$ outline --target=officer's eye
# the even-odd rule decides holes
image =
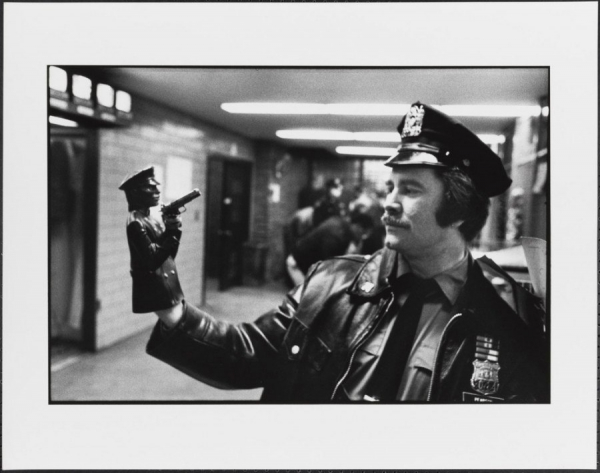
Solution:
[[[394,188],[394,184],[393,181],[389,180],[387,180],[385,184],[386,186],[386,190],[388,194],[392,192]]]
[[[403,195],[411,196],[415,196],[420,194],[421,190],[419,187],[412,186],[408,185],[410,186],[404,186],[400,189],[400,193]]]

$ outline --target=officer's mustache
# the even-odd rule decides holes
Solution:
[[[405,229],[409,229],[410,225],[406,222],[402,221],[401,218],[393,216],[387,213],[386,213],[381,217],[381,221],[382,221],[384,225],[389,226],[397,227]]]

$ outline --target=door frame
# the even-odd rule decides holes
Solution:
[[[242,158],[219,152],[214,152],[207,155],[206,174],[206,188],[208,194],[209,178],[209,163],[212,161],[217,161],[248,165],[250,172],[250,190],[248,212],[248,234],[250,239],[253,231],[253,212],[254,202],[253,198],[254,194],[255,166],[255,161],[246,158]],[[206,305],[206,299],[208,272],[208,265],[206,259],[208,252],[208,237],[209,227],[208,222],[210,209],[207,208],[205,214],[205,224],[206,232],[204,240],[204,248],[205,260],[203,269],[204,273],[202,280],[203,281],[201,290],[202,296],[202,303]],[[220,196],[222,201],[223,195]],[[225,178],[225,173],[223,177]]]
[[[83,174],[83,236],[83,294],[82,335],[81,348],[87,351],[97,351],[97,313],[99,309],[99,303],[97,299],[97,276],[98,220],[99,204],[98,200],[99,172],[98,129],[81,127],[75,128],[64,128],[56,126],[49,126],[48,130],[47,151],[48,186],[47,195],[47,215],[50,216],[50,183],[52,178],[50,170],[51,148],[51,138],[56,136],[61,137],[81,137],[87,139],[88,144]],[[48,235],[48,295],[48,336],[50,341],[51,326],[50,283],[50,235]],[[50,352],[50,342],[48,347]]]

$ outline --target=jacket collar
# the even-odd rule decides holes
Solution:
[[[396,251],[384,248],[367,259],[357,274],[348,290],[349,294],[365,297],[375,297],[390,288],[392,282],[410,269],[402,257]],[[464,265],[472,266],[472,258],[468,253],[464,260],[460,261],[450,272],[445,272],[435,277],[443,292],[452,304],[456,301],[460,288],[464,285],[467,275]],[[454,284],[453,279],[460,279],[460,284]],[[460,278],[456,275],[460,273]]]

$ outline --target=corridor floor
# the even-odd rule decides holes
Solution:
[[[72,351],[59,353],[51,359],[51,401],[251,401],[259,399],[262,389],[244,390],[220,390],[201,383],[146,354],[145,346],[150,334],[150,329],[97,353],[83,353]],[[283,284],[273,283],[258,287],[240,286],[222,292],[216,291],[216,284],[210,281],[207,290],[207,303],[202,309],[223,320],[234,322],[251,321],[261,314],[277,306],[283,299],[286,290]]]

